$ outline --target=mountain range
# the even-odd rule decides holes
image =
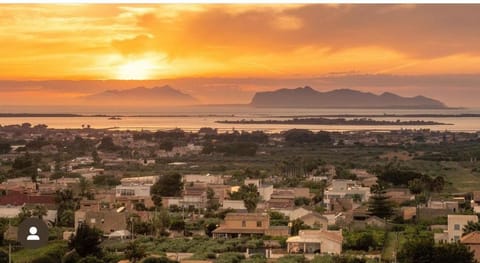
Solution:
[[[403,97],[392,93],[386,92],[379,95],[367,92],[363,92],[349,89],[340,89],[324,92],[320,92],[307,86],[293,89],[281,89],[273,91],[257,92],[251,101],[250,105],[256,107],[296,108],[405,108],[432,109],[447,108],[447,106],[440,101],[422,96],[408,97]]]
[[[319,91],[307,86],[291,89],[280,89],[272,91],[258,92],[255,93],[249,105],[255,107],[292,108],[406,108],[433,109],[446,108],[446,105],[439,101],[422,96],[408,97],[403,97],[392,93],[386,92],[379,95],[371,93],[348,89],[340,89],[324,92]],[[146,106],[197,105],[202,103],[194,97],[167,85],[165,86],[157,86],[152,88],[140,87],[128,89],[119,89],[109,90],[82,97],[84,101],[95,104],[112,105],[139,106]]]
[[[192,96],[166,85],[167,86],[155,87],[151,88],[139,87],[130,89],[118,90],[109,90],[83,97],[83,99],[92,102],[102,102],[106,104],[130,105],[135,104],[139,106],[142,106],[146,104],[159,105],[190,105],[199,104],[198,100]]]

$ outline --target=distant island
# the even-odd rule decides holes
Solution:
[[[339,89],[326,92],[320,92],[307,86],[294,89],[281,89],[273,91],[261,92],[257,92],[252,99],[250,105],[256,107],[279,108],[405,108],[428,109],[443,109],[448,107],[440,101],[422,96],[410,97],[403,97],[392,93],[386,92],[379,95],[367,92],[363,92],[349,89]]]
[[[437,125],[449,125],[451,124],[437,122],[433,121],[415,120],[404,121],[398,120],[394,121],[382,120],[375,120],[368,118],[359,118],[353,119],[335,118],[292,118],[294,119],[280,120],[229,120],[217,121],[217,123],[228,124],[270,124],[305,125],[355,125],[359,126],[366,125],[378,126],[399,125],[404,125],[413,126],[418,125],[422,126]]]
[[[190,95],[182,92],[167,85],[165,86],[156,86],[151,88],[141,87],[119,90],[109,90],[94,94],[82,97],[85,102],[99,102],[105,105],[154,105],[159,104],[164,106],[167,105],[194,105],[199,103],[197,99]]]

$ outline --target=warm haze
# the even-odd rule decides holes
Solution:
[[[441,100],[452,107],[478,107],[480,76],[480,36],[478,32],[480,6],[476,5],[188,5],[71,5],[1,5],[0,10],[0,89],[0,105],[49,105],[78,104],[78,98],[106,90],[169,85],[194,96],[202,103],[247,103],[256,91],[309,85],[319,90],[350,88],[377,93],[388,91],[407,96],[424,95]],[[86,82],[86,80],[133,80],[128,82]],[[46,80],[75,80],[80,82],[54,82]],[[137,80],[159,80],[143,82]]]

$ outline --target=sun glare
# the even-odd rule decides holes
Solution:
[[[154,68],[154,64],[150,61],[146,60],[134,60],[136,61],[131,61],[127,63],[123,64],[119,66],[117,72],[117,76],[119,79],[130,80],[140,80],[147,79],[152,76],[151,75]]]

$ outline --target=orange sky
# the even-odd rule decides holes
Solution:
[[[95,79],[155,79],[200,77],[253,78],[306,78],[329,75],[353,75],[357,74],[415,76],[430,76],[468,74],[473,75],[480,74],[480,35],[478,29],[480,22],[480,5],[251,5],[102,5],[71,4],[67,5],[2,5],[0,9],[0,80],[39,80],[62,79],[78,80]],[[18,91],[7,87],[0,87],[4,99],[15,97]],[[64,96],[71,97],[83,93],[77,90]],[[40,91],[22,90],[23,94],[35,94]],[[51,94],[53,100],[60,95]]]

